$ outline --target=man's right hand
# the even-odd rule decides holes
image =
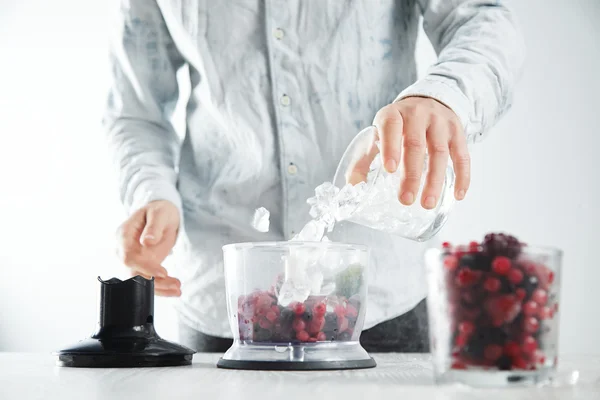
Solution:
[[[176,278],[170,277],[167,271],[161,264],[169,254],[175,244],[180,223],[180,215],[176,206],[168,201],[160,200],[151,202],[131,215],[119,228],[118,234],[119,244],[119,254],[125,265],[131,269],[132,276],[141,275],[148,279],[155,277],[155,294],[162,296],[181,296],[181,282]]]

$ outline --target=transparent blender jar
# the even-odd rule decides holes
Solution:
[[[233,345],[218,362],[218,367],[241,369],[346,369],[375,367],[375,362],[360,345],[359,340],[365,317],[367,289],[367,273],[369,261],[369,249],[363,246],[326,242],[299,242],[295,241],[230,244],[223,247],[228,312],[234,340]]]
[[[399,202],[399,191],[401,176],[401,167],[394,173],[388,173],[383,166],[379,149],[379,138],[376,126],[370,126],[359,133],[350,144],[341,159],[334,177],[333,184],[342,194],[337,196],[343,201],[337,206],[338,214],[337,219],[344,219],[377,230],[417,241],[426,241],[436,235],[446,222],[454,202],[454,169],[449,161],[441,194],[436,205],[432,210],[423,208],[420,201],[428,169],[428,156],[425,157],[420,187],[415,202],[409,207]]]

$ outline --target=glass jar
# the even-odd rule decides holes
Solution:
[[[554,376],[557,367],[559,318],[558,311],[562,253],[559,249],[525,246],[512,237],[501,234],[487,235],[482,244],[473,243],[469,246],[433,248],[426,251],[426,265],[429,289],[427,298],[431,347],[436,381],[441,383],[458,382],[474,386],[498,386],[539,383],[549,380]]]
[[[446,222],[450,211],[454,203],[454,171],[450,161],[446,170],[446,174],[439,200],[433,209],[426,209],[421,206],[421,198],[428,170],[428,156],[425,157],[420,188],[415,201],[411,206],[406,206],[399,202],[399,190],[401,178],[401,166],[395,173],[388,173],[383,166],[379,150],[379,137],[375,125],[361,131],[349,145],[341,159],[334,177],[333,185],[345,193],[340,197],[350,199],[345,206],[341,206],[336,219],[350,221],[377,230],[417,241],[426,241],[436,235]],[[362,164],[363,168],[356,167]]]
[[[291,241],[230,244],[223,247],[228,312],[234,343],[218,364],[222,367],[230,367],[286,369],[337,369],[374,367],[374,361],[361,346],[359,342],[366,310],[367,278],[370,257],[368,247],[328,242],[309,242]]]

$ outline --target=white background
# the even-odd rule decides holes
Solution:
[[[106,20],[109,2],[65,0],[0,0],[0,259],[0,351],[52,351],[92,334],[97,320],[97,277],[127,276],[114,255],[114,232],[123,216],[99,124],[106,91]],[[477,239],[492,229],[513,232],[529,243],[557,246],[565,251],[561,313],[561,353],[600,353],[597,339],[600,334],[600,302],[598,253],[594,248],[600,241],[598,233],[600,189],[599,155],[600,147],[600,23],[600,2],[596,0],[520,0],[516,4],[528,45],[528,63],[511,112],[495,129],[487,141],[473,148],[473,184],[467,199],[456,210],[441,235],[453,241]],[[169,300],[157,299],[155,318],[159,335],[172,340],[177,338],[176,319]],[[435,57],[427,41],[423,39],[417,55],[421,72]]]

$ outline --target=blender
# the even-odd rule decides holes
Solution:
[[[377,365],[360,344],[359,339],[366,311],[367,273],[369,262],[369,249],[364,246],[327,242],[290,241],[286,242],[266,242],[230,244],[223,247],[228,312],[234,343],[218,362],[217,367],[233,369],[290,370],[327,370],[371,368]]]

